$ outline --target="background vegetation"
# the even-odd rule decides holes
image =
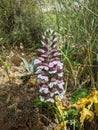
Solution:
[[[42,13],[39,7],[38,6],[37,1],[25,0],[1,0],[0,3],[0,36],[0,40],[1,44],[7,45],[11,45],[10,44],[14,46],[15,45],[19,45],[19,44],[21,41],[24,45],[30,47],[28,46],[32,45],[32,41],[34,42],[38,42],[40,36],[43,29],[42,25],[43,21]]]
[[[77,102],[79,98],[85,98],[86,102],[84,103],[87,108],[88,103],[87,98],[90,98],[92,100],[91,105],[91,111],[94,113],[94,107],[92,104],[97,103],[91,97],[98,98],[97,92],[98,86],[98,1],[96,0],[36,0],[0,0],[0,68],[2,69],[3,64],[5,72],[11,82],[11,72],[13,75],[13,70],[11,70],[11,67],[18,66],[18,70],[15,68],[19,73],[21,67],[20,60],[24,62],[26,70],[30,73],[30,71],[35,72],[35,67],[33,63],[32,57],[38,55],[37,50],[41,45],[41,38],[43,33],[46,29],[51,28],[57,32],[58,38],[58,50],[60,50],[62,54],[61,59],[64,65],[64,76],[65,86],[64,86],[66,93],[66,99],[67,104],[73,104]],[[80,115],[78,110],[72,108],[67,111],[57,111],[62,108],[57,107],[61,105],[51,107],[51,104],[47,104],[41,103],[39,100],[35,102],[34,111],[37,106],[42,117],[44,114],[45,119],[49,121],[47,125],[47,121],[45,122],[47,127],[50,122],[54,120],[55,115],[60,121],[64,120],[69,122],[67,127],[71,130],[79,129],[80,125],[78,121]],[[26,85],[30,87],[36,83],[36,79],[26,75],[21,78],[24,84],[28,81]],[[90,125],[92,130],[97,130],[98,118],[96,115],[92,125],[84,122],[84,130],[91,129],[87,127]],[[9,94],[7,99],[8,107],[15,101],[11,96],[9,88],[8,90]],[[7,54],[5,48],[11,48],[11,53]],[[15,47],[20,48],[21,53],[15,49],[14,51]],[[12,88],[12,95],[15,95],[13,94],[16,88]],[[28,88],[22,87],[24,92]],[[59,112],[64,113],[63,118]],[[12,98],[13,102],[9,102],[10,98]],[[27,105],[27,99],[23,102]],[[26,122],[29,118],[26,115]],[[26,54],[24,54],[24,50],[26,50]],[[19,85],[19,92],[21,88]],[[27,93],[26,93],[28,98],[28,91]],[[81,107],[79,106],[76,103],[76,106]],[[24,73],[23,70],[22,68],[22,73]],[[34,99],[36,97],[31,97]],[[28,59],[28,62],[25,60]],[[31,63],[29,64],[30,59]],[[30,106],[26,106],[27,108]]]

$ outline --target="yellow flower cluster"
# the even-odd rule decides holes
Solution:
[[[76,103],[76,104],[71,105],[74,107],[75,107],[80,110],[80,115],[81,113],[80,120],[81,125],[83,125],[83,124],[86,119],[90,121],[90,122],[93,121],[94,117],[94,113],[97,117],[98,115],[98,90],[97,92],[96,88],[93,88],[89,95],[88,96],[84,98],[80,98]],[[93,109],[91,109],[93,106],[94,104],[94,111],[90,111]]]
[[[91,92],[90,93],[87,97],[78,99],[78,101],[74,104],[67,106],[65,102],[65,105],[64,102],[57,96],[55,96],[55,102],[57,109],[58,109],[61,116],[63,115],[65,110],[67,110],[72,107],[74,107],[80,111],[80,122],[82,127],[83,125],[85,120],[89,120],[87,121],[92,122],[94,118],[94,115],[98,116],[98,90],[97,92],[96,88],[92,88]],[[62,125],[63,123],[63,122],[65,123],[65,121],[63,121],[56,127],[56,130],[60,130],[58,129],[62,127],[61,123]],[[64,126],[65,127],[67,125],[64,125]]]

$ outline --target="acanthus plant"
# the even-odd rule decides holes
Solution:
[[[51,29],[47,30],[44,34],[43,36],[42,34],[42,42],[41,40],[42,47],[38,49],[39,55],[37,59],[35,59],[35,63],[37,67],[36,70],[37,78],[39,86],[40,100],[43,101],[52,102],[56,101],[54,100],[56,95],[57,95],[62,99],[64,95],[64,89],[63,72],[63,64],[60,60],[61,53],[57,50],[57,38],[56,33],[52,30]]]

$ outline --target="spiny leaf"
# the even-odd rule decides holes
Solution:
[[[22,56],[21,58],[24,64],[27,71],[29,71],[29,64],[26,59],[25,60]]]

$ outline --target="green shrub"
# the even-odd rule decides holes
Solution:
[[[43,25],[42,13],[38,6],[37,2],[36,1],[28,0],[30,1],[24,0],[1,0],[0,3],[0,39],[3,39],[0,42],[2,44],[6,44],[8,45],[9,43],[13,45],[18,45],[21,41],[25,46],[29,46],[28,47],[32,45],[32,42],[34,42],[38,43],[40,38],[41,33],[43,30]]]

